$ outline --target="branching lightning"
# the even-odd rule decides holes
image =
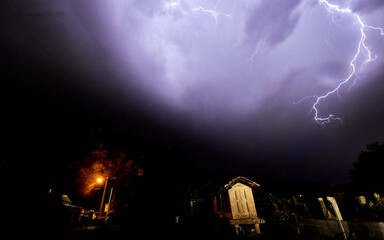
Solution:
[[[329,114],[325,117],[321,117],[319,111],[318,107],[321,102],[326,100],[326,98],[333,94],[339,94],[339,90],[345,85],[350,82],[353,84],[348,88],[352,87],[357,78],[356,75],[356,62],[358,58],[361,54],[365,54],[366,58],[364,64],[368,63],[375,60],[377,56],[372,53],[369,49],[365,41],[367,36],[366,33],[367,30],[375,30],[380,32],[380,35],[384,36],[384,32],[383,28],[377,27],[372,26],[365,24],[359,15],[348,8],[342,8],[337,5],[329,3],[328,0],[319,0],[320,3],[324,5],[326,9],[332,16],[332,21],[334,22],[333,14],[336,12],[339,13],[352,15],[356,20],[360,27],[360,39],[358,43],[356,51],[353,57],[350,62],[350,71],[345,79],[342,80],[333,90],[329,91],[323,95],[319,96],[307,96],[302,99],[298,102],[296,104],[310,98],[315,98],[316,100],[312,107],[311,111],[315,111],[314,120],[318,123],[322,125],[326,124],[333,120],[337,120],[341,121],[341,118],[337,117],[333,114]]]
[[[190,9],[193,11],[201,11],[201,12],[210,14],[214,19],[215,21],[215,25],[220,35],[221,38],[222,34],[222,33],[219,27],[218,26],[218,16],[222,15],[226,17],[231,17],[231,14],[228,14],[217,11],[217,9],[219,6],[221,2],[221,0],[218,0],[215,5],[213,9],[207,9],[202,6],[200,6]]]
[[[200,11],[205,12],[211,14],[217,21],[217,18],[219,15],[223,15],[227,17],[231,17],[231,15],[229,14],[218,12],[216,11],[216,7],[213,9],[205,9],[204,7],[200,6],[196,8],[192,8],[193,11]]]
[[[299,101],[294,103],[297,104],[309,99],[314,99],[314,102],[311,107],[310,113],[314,113],[314,119],[318,124],[323,125],[329,123],[333,120],[336,120],[342,122],[342,119],[334,114],[330,113],[325,114],[320,111],[320,105],[324,103],[329,96],[337,94],[340,98],[340,91],[345,89],[348,91],[353,87],[359,78],[358,73],[359,68],[375,60],[377,57],[369,48],[366,42],[368,31],[376,31],[382,36],[384,36],[384,29],[380,27],[372,26],[366,24],[358,13],[354,12],[352,9],[340,7],[339,5],[330,3],[329,0],[318,0],[319,4],[323,5],[330,15],[331,19],[331,23],[336,24],[335,14],[344,14],[354,18],[359,28],[360,37],[352,58],[349,62],[349,71],[344,79],[341,79],[337,86],[322,95],[305,96]],[[211,8],[206,8],[202,6],[193,7],[186,10],[182,7],[181,0],[164,0],[164,8],[168,11],[178,10],[185,14],[186,14],[190,11],[199,12],[210,15],[214,19],[216,28],[220,34],[221,38],[221,31],[218,25],[218,20],[219,16],[232,17],[232,13],[225,13],[218,10],[222,0],[216,0],[216,4]],[[252,71],[252,65],[261,48],[264,48],[258,42],[251,56],[247,61]],[[330,30],[328,30],[325,40],[327,45],[334,51],[328,39],[328,35],[330,34]],[[235,42],[231,49],[235,46]],[[363,63],[360,62],[364,59]]]
[[[230,14],[226,14],[221,12],[218,12],[217,9],[221,2],[221,0],[218,0],[216,3],[216,4],[213,9],[205,9],[205,8],[201,6],[194,8],[191,9],[194,11],[200,11],[211,14],[215,19],[216,23],[217,22],[217,18],[219,15],[223,15],[227,17],[231,17],[231,15]]]

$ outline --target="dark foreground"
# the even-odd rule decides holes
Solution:
[[[17,229],[15,228],[7,232],[5,239],[28,239],[32,237],[55,239],[64,239],[68,240],[77,239],[90,239],[94,240],[103,239],[123,239],[144,240],[167,239],[171,240],[176,239],[190,240],[201,239],[221,240],[234,239],[247,239],[270,240],[276,240],[280,239],[289,240],[329,240],[331,239],[316,233],[304,232],[299,233],[288,226],[268,225],[267,224],[261,227],[262,232],[260,236],[243,225],[238,236],[236,234],[234,228],[224,222],[217,222],[192,223],[176,224],[170,224],[158,223],[158,225],[151,225],[131,226],[127,225],[117,226],[119,225],[97,226],[94,225],[65,228],[61,226],[36,226]],[[341,235],[337,239],[344,239]]]

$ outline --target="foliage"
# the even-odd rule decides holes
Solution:
[[[260,216],[264,218],[266,222],[266,226],[264,227],[271,228],[271,232],[275,232],[272,229],[279,229],[280,234],[284,234],[288,236],[298,236],[302,231],[302,227],[301,220],[306,216],[303,216],[303,212],[305,207],[304,203],[298,201],[298,199],[293,196],[289,198],[284,198],[271,195],[266,196],[259,201]]]
[[[384,197],[379,197],[381,196],[377,193],[374,193],[374,201],[370,201],[368,204],[367,208],[368,214],[368,220],[375,221],[384,221]]]
[[[379,191],[384,191],[384,181],[382,181],[382,173],[384,169],[384,142],[375,142],[375,143],[368,145],[366,151],[361,151],[356,162],[353,163],[353,167],[350,172],[350,176],[353,182],[362,189],[368,190]]]
[[[96,148],[92,149],[85,158],[77,164],[77,174],[76,183],[78,187],[81,194],[86,195],[93,189],[99,185],[96,180],[97,178],[101,178],[105,180],[108,177],[117,179],[117,181],[121,181],[126,176],[132,173],[136,173],[139,169],[137,165],[133,161],[126,158],[126,152],[124,148],[118,149],[109,149],[103,148],[102,143]]]
[[[303,217],[299,215],[297,210],[300,205],[300,204],[294,196],[292,196],[292,199],[288,198],[280,198],[274,197],[274,202],[275,210],[273,215],[274,217],[274,222],[280,224],[291,224],[295,225],[295,226],[299,224],[299,220]]]

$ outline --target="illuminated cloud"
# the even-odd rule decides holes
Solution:
[[[350,10],[351,14],[335,14],[319,0],[301,1],[272,0],[268,1],[147,0],[75,1],[53,1],[43,3],[55,13],[47,20],[40,16],[28,22],[34,35],[39,37],[39,44],[49,52],[61,67],[66,68],[71,74],[80,76],[78,82],[98,93],[104,92],[109,84],[117,82],[119,87],[105,94],[103,100],[112,102],[117,93],[129,96],[130,104],[135,106],[150,117],[151,121],[158,121],[180,133],[194,135],[219,149],[242,153],[244,158],[267,159],[280,159],[276,152],[284,152],[297,162],[311,159],[320,169],[324,161],[323,154],[327,153],[330,159],[342,158],[332,154],[337,150],[348,151],[350,157],[371,141],[379,140],[379,132],[372,127],[382,125],[380,91],[383,87],[384,41],[378,29],[365,28],[366,46],[372,54],[369,64],[365,63],[369,56],[365,49],[356,60],[356,70],[350,83],[318,105],[320,118],[332,114],[343,119],[344,124],[336,122],[323,130],[313,119],[315,98],[306,98],[298,104],[305,96],[323,96],[337,87],[351,73],[351,64],[362,36],[361,25],[354,14],[358,14],[366,26],[384,27],[384,6],[381,0],[336,0],[328,2]],[[343,158],[344,163],[350,165],[351,158]],[[352,134],[355,128],[360,129],[356,136]],[[278,151],[270,146],[282,146]],[[121,101],[114,104],[125,107]],[[294,154],[301,149],[299,156]],[[32,53],[35,48],[28,48]]]
[[[206,116],[217,114],[226,117],[258,111],[277,93],[281,97],[286,98],[286,109],[292,108],[292,103],[300,100],[304,96],[321,96],[334,88],[348,76],[348,66],[356,51],[356,47],[361,36],[354,16],[332,15],[320,1],[261,1],[257,2],[241,1],[219,1],[114,1],[110,3],[102,3],[92,13],[105,27],[97,31],[98,35],[107,46],[122,62],[115,70],[123,74],[134,73],[137,77],[134,83],[127,81],[127,85],[136,84],[155,98],[172,108],[182,111],[189,111]],[[377,54],[377,61],[368,66],[360,67],[355,70],[364,75],[367,68],[371,71],[381,67],[383,55]],[[377,37],[366,47],[373,48],[384,45]],[[292,72],[304,72],[293,79],[288,79]],[[358,78],[369,82],[369,74]],[[290,81],[289,91],[284,87],[286,81]],[[360,5],[355,2],[356,9]],[[105,41],[105,34],[109,40]]]

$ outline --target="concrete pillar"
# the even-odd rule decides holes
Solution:
[[[358,196],[357,199],[360,205],[361,206],[365,206],[367,203],[365,196]]]
[[[335,216],[337,220],[343,220],[342,216],[337,203],[334,197],[331,197],[327,196],[327,199],[331,204],[334,211]]]
[[[318,197],[318,200],[320,204],[321,208],[325,218],[328,219],[332,218],[331,217],[329,214],[329,213],[328,209],[327,209],[323,199],[321,196],[319,199]]]
[[[343,234],[344,239],[347,240],[348,240],[347,235],[347,234],[342,223],[342,221],[343,219],[340,211],[336,201],[334,197],[331,197],[327,196],[327,200],[331,203],[333,209],[336,217],[336,219],[341,230]]]

